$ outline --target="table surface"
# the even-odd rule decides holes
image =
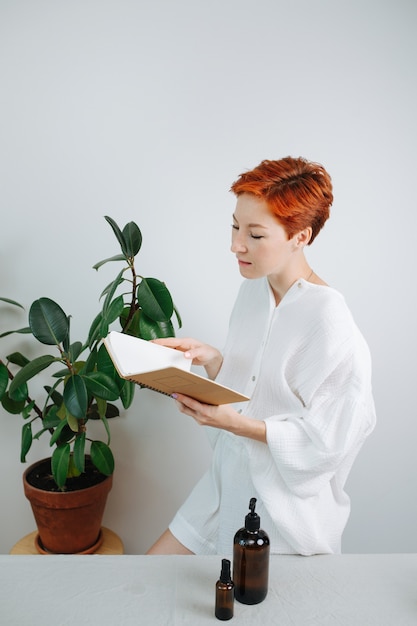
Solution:
[[[195,625],[220,623],[214,617],[215,584],[220,572],[221,557],[179,556],[100,555],[78,556],[44,556],[0,555],[0,623],[10,626],[98,626],[151,624],[155,626]],[[271,556],[270,581],[267,599],[259,605],[247,606],[235,602],[233,623],[244,625],[313,626],[415,626],[417,622],[417,554],[384,554],[376,555]]]

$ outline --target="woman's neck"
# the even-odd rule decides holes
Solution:
[[[315,273],[306,261],[303,265],[290,271],[280,274],[269,275],[267,278],[275,298],[277,307],[286,293],[295,282],[301,278],[302,278],[308,281],[315,282]]]

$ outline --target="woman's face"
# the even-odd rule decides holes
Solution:
[[[297,247],[294,242],[296,235],[291,240],[283,227],[269,209],[265,201],[251,194],[245,193],[238,196],[236,207],[233,217],[231,251],[237,256],[240,272],[245,278],[258,278],[282,273],[286,270],[294,252]]]

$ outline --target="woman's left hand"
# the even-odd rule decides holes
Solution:
[[[180,411],[185,414],[192,417],[199,425],[208,426],[225,430],[240,436],[251,438],[259,441],[266,442],[266,427],[263,421],[252,419],[237,412],[231,404],[225,404],[217,406],[205,404],[181,394],[174,394],[173,396]]]

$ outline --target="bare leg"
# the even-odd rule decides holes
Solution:
[[[151,547],[146,554],[149,555],[190,555],[194,554],[176,539],[174,535],[173,535],[168,528],[155,543]]]

